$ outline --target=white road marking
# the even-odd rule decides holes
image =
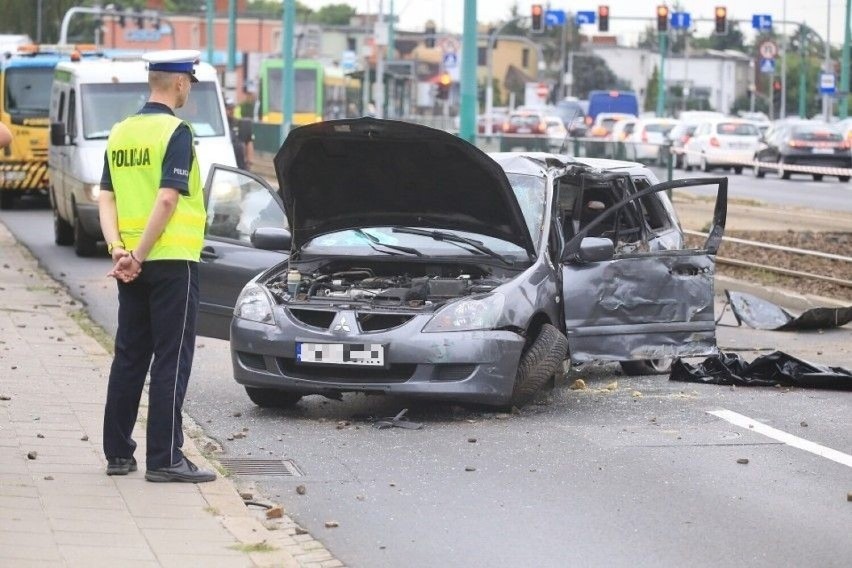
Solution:
[[[785,444],[817,455],[847,466],[852,468],[852,456],[807,440],[798,437],[788,433],[771,427],[745,416],[725,409],[706,411],[710,414],[743,428],[763,435],[779,441]]]

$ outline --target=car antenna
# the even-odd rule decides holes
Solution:
[[[559,154],[564,154],[566,150],[567,143],[570,136],[570,125],[569,128],[566,128],[566,134],[561,145],[559,150]],[[574,120],[578,116],[578,111],[579,110],[575,109],[572,114],[568,124],[573,124]]]

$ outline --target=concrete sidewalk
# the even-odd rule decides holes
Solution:
[[[215,482],[205,484],[149,483],[144,480],[146,406],[141,407],[135,433],[140,470],[127,476],[106,476],[101,443],[102,415],[111,355],[101,343],[112,343],[59,284],[47,276],[28,252],[16,242],[5,226],[0,223],[0,528],[0,566],[16,568],[26,566],[186,566],[223,567],[268,566],[329,568],[343,565],[287,517],[267,522],[260,512],[247,508],[232,482],[221,474]],[[201,467],[215,468],[199,451],[193,438],[202,435],[187,419],[184,452]]]

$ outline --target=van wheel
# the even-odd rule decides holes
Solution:
[[[626,375],[633,376],[665,374],[670,373],[671,367],[674,360],[670,358],[664,359],[639,360],[631,361],[621,361],[620,364]]]
[[[14,202],[15,198],[15,194],[9,191],[0,191],[0,210],[7,210],[12,209]]]
[[[812,174],[812,177],[814,181],[822,181],[823,179],[823,174]]]
[[[741,166],[736,166],[733,168],[735,175],[736,173],[738,175],[742,173],[743,169],[743,167]]]
[[[261,407],[280,408],[290,407],[298,403],[301,399],[302,395],[276,389],[261,388],[245,386],[245,389],[248,396],[254,404]]]
[[[755,166],[754,165],[753,173],[754,171],[754,176],[757,178],[764,178],[765,176],[765,171],[760,168],[761,167]]]
[[[76,255],[82,257],[93,257],[97,252],[97,240],[86,233],[78,216],[76,216],[73,228],[74,248]]]
[[[74,228],[66,221],[62,219],[57,210],[53,207],[53,220],[55,239],[55,244],[62,246],[67,246],[73,244],[75,240]]]
[[[838,179],[841,182],[849,182],[850,180],[850,176],[839,176]]]
[[[521,357],[516,376],[510,404],[519,408],[530,402],[538,391],[547,383],[556,372],[560,371],[568,349],[567,338],[555,327],[549,324],[544,324],[533,344],[528,347]]]

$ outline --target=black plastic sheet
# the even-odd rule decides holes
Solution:
[[[726,290],[725,292],[734,315],[739,325],[745,324],[755,329],[780,331],[826,329],[840,327],[852,321],[852,307],[836,308],[819,307],[809,309],[797,316],[771,302],[750,294]]]
[[[721,352],[706,359],[698,365],[692,365],[680,359],[673,362],[669,380],[724,385],[751,386],[792,386],[796,387],[847,390],[852,390],[852,372],[844,368],[814,364],[779,351],[762,356],[749,363],[737,354]]]

